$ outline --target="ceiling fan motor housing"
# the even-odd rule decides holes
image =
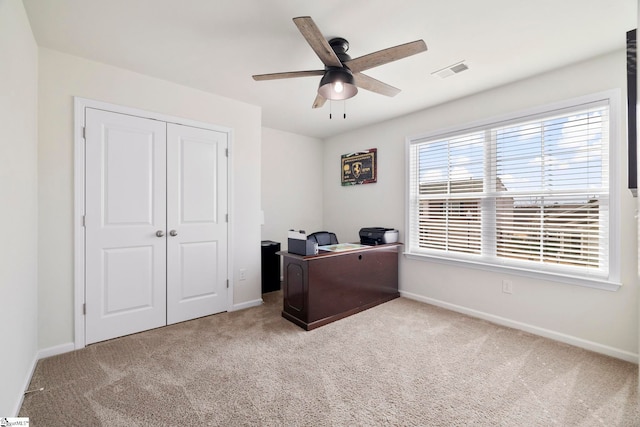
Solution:
[[[348,62],[352,58],[346,53],[349,48],[349,43],[345,38],[336,37],[338,38],[333,38],[329,40],[329,44],[335,53],[339,60],[343,63]],[[331,68],[327,66],[326,69]]]

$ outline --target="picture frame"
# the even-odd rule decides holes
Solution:
[[[341,157],[341,182],[342,186],[349,186],[374,183],[377,183],[377,148],[372,148],[367,150],[344,154]]]
[[[627,122],[628,128],[628,187],[636,197],[637,195],[637,105],[637,29],[626,32],[627,73],[627,106],[628,118]]]

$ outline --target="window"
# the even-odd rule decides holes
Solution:
[[[610,211],[611,201],[609,171],[610,102],[609,98],[580,103],[565,107],[436,135],[408,139],[408,253],[476,264],[608,283],[617,275],[610,272]]]

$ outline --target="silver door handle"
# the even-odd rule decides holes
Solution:
[[[156,231],[155,235],[158,237],[162,237],[164,236],[164,232],[163,230],[160,230]]]
[[[171,230],[169,233],[170,235],[174,237],[178,235],[178,232],[175,230]]]

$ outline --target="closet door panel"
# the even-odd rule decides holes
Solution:
[[[168,154],[167,173],[168,226],[169,234],[167,240],[167,320],[169,324],[217,313],[227,309],[227,219],[227,133],[173,124],[168,124],[167,133]]]
[[[156,236],[157,231],[164,232],[166,225],[166,125],[160,122],[122,114],[86,108],[85,176],[86,182],[85,209],[85,269],[86,273],[85,290],[86,306],[85,331],[87,344],[166,325],[166,238]]]

